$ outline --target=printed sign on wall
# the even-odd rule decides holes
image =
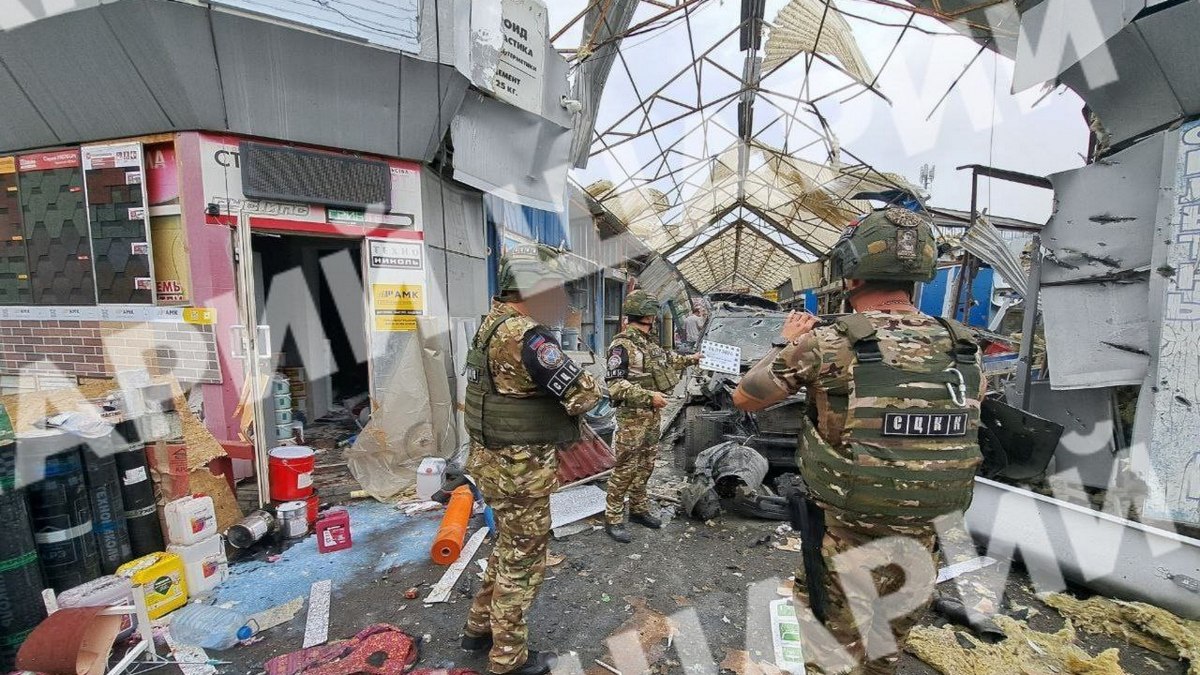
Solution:
[[[83,146],[81,150],[98,301],[102,304],[154,303],[153,264],[150,248],[150,232],[144,176],[142,144],[135,142],[110,145]]]
[[[425,283],[424,242],[419,240],[396,241],[392,240],[368,239],[368,277],[371,293],[371,308],[373,325],[375,332],[404,332],[416,330],[416,317],[425,312]]]
[[[502,28],[503,44],[493,83],[493,92],[497,98],[534,113],[541,114],[543,99],[545,55],[547,40],[547,11],[541,0],[502,0]]]

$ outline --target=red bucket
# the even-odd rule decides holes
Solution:
[[[304,446],[283,446],[270,450],[268,463],[271,501],[282,501],[304,500],[313,493],[313,480],[312,476],[315,464],[315,454],[312,448]]]
[[[311,529],[314,527],[318,517],[319,511],[319,496],[316,490],[314,489],[311,495],[306,499],[307,503],[307,516],[310,528]]]

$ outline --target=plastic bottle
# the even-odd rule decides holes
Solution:
[[[252,637],[255,631],[247,623],[246,617],[237,611],[203,604],[191,604],[177,610],[172,616],[170,626],[171,637],[180,644],[216,650],[224,650]]]

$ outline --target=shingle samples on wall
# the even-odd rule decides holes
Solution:
[[[32,293],[30,288],[28,262],[22,220],[15,157],[0,157],[0,305],[29,304],[32,299]]]
[[[18,157],[19,190],[25,240],[28,254],[33,303],[45,305],[88,305],[96,303],[88,223],[84,199],[83,178],[78,150],[66,150]]]
[[[147,209],[143,181],[142,148],[140,143],[82,147],[82,159],[86,188],[86,198],[91,237],[97,298],[100,304],[148,304],[154,302],[154,293]]]

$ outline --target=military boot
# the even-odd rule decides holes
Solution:
[[[490,633],[480,636],[476,636],[472,635],[468,632],[464,631],[461,643],[461,648],[466,651],[471,652],[487,651],[491,649],[493,645],[493,637]]]
[[[607,534],[616,541],[622,543],[630,543],[632,538],[624,524],[625,523],[619,523],[615,524],[608,524],[605,528]]]
[[[661,529],[663,526],[662,521],[656,516],[649,513],[631,513],[629,519],[631,522],[639,524],[650,529]]]
[[[550,672],[556,662],[556,655],[547,653],[530,650],[526,662],[522,665],[513,670],[509,671],[503,675],[544,675]]]

